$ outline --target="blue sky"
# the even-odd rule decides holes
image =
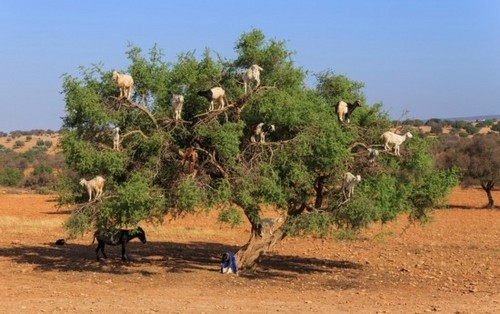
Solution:
[[[76,75],[79,67],[101,62],[105,69],[126,69],[129,64],[125,54],[129,43],[147,50],[156,43],[165,52],[165,61],[175,61],[178,53],[195,50],[201,52],[206,46],[230,59],[234,58],[234,44],[241,34],[256,28],[262,30],[267,37],[286,41],[288,48],[296,52],[293,58],[296,64],[315,74],[328,69],[365,83],[364,91],[369,105],[382,101],[391,118],[398,119],[406,112],[405,118],[440,118],[500,114],[500,0],[354,0],[348,1],[326,0],[305,1],[301,0],[208,1],[198,0],[166,1],[93,0],[79,1],[49,0],[1,0],[0,8],[0,130],[59,129],[64,111],[61,74],[66,73]]]

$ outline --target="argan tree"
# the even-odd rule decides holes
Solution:
[[[78,78],[65,74],[63,83],[66,107],[61,145],[64,152],[67,170],[59,183],[61,203],[77,204],[65,226],[73,236],[92,228],[134,226],[143,220],[161,222],[165,215],[178,216],[215,208],[223,208],[219,218],[234,224],[244,216],[252,227],[248,242],[237,254],[239,265],[244,268],[253,266],[259,256],[285,237],[311,233],[323,237],[341,229],[358,230],[376,221],[387,222],[406,211],[412,219],[425,219],[428,213],[455,183],[456,175],[449,171],[435,171],[427,139],[416,137],[405,143],[402,158],[382,151],[374,161],[368,159],[368,149],[382,148],[380,135],[390,127],[391,123],[379,104],[367,106],[361,90],[364,85],[328,71],[318,75],[317,89],[305,86],[305,71],[295,66],[290,52],[283,41],[267,40],[261,31],[253,30],[242,35],[235,44],[236,59],[228,60],[207,49],[199,59],[191,52],[181,53],[175,62],[165,62],[160,48],[153,47],[145,57],[140,48],[130,47],[127,53],[130,60],[130,67],[124,70],[132,75],[136,83],[131,100],[117,97],[120,93],[111,80],[112,69],[104,70],[101,65],[82,69]],[[96,202],[86,203],[85,192],[77,185],[80,177],[89,178],[99,174],[106,178],[105,194]],[[333,112],[334,102],[340,99],[362,99],[364,104],[351,116],[351,123],[341,128]],[[219,85],[225,89],[228,103],[225,108],[208,111],[208,101],[196,93]],[[261,85],[245,94],[240,76],[241,71],[253,64],[259,64],[264,70],[261,74]],[[362,180],[351,199],[343,200],[340,188],[342,175],[347,171],[362,175]],[[262,206],[272,206],[280,213],[283,221],[273,232],[262,232]],[[261,122],[275,124],[276,131],[268,135],[266,143],[250,142],[250,127]],[[183,92],[185,101],[181,120],[173,120],[169,98]],[[122,132],[120,151],[112,150],[111,129],[117,125]]]
[[[488,201],[485,207],[490,209],[494,207],[494,201],[492,191],[496,183],[500,181],[500,134],[496,133],[482,135],[476,134],[471,138],[460,138],[453,136],[442,137],[442,152],[439,159],[439,164],[441,168],[446,169],[453,167],[457,167],[461,170],[462,180],[462,186],[466,187],[474,185],[480,185],[485,192],[487,196]]]

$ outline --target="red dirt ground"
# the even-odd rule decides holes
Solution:
[[[336,241],[331,239],[287,238],[262,259],[256,272],[242,272],[238,275],[222,275],[218,273],[219,255],[229,249],[235,249],[247,241],[249,226],[234,228],[217,224],[213,214],[168,221],[159,227],[144,224],[148,237],[147,245],[134,240],[129,246],[132,262],[122,263],[118,247],[107,247],[109,261],[96,262],[90,233],[61,247],[53,245],[56,239],[65,237],[61,224],[69,213],[56,207],[55,197],[12,190],[0,190],[0,313],[220,313],[231,312],[254,313],[343,313],[419,313],[432,312],[455,313],[500,313],[500,210],[477,209],[487,201],[483,190],[457,188],[449,198],[450,208],[435,211],[433,222],[425,226],[409,225],[405,217],[384,226],[377,225],[364,232],[355,240]],[[494,191],[494,198],[500,203],[500,191]]]

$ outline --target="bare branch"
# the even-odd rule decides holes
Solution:
[[[206,154],[210,159],[209,158],[210,163],[216,167],[222,175],[223,177],[227,177],[227,173],[222,166],[221,167],[217,161],[216,162],[215,152],[211,153],[204,149],[200,147],[198,147],[195,149]]]
[[[135,130],[128,132],[122,136],[120,143],[121,143],[123,139],[133,134],[138,134],[142,135],[143,138],[148,139],[149,137],[144,134],[141,130]]]
[[[130,99],[123,97],[112,97],[111,95],[110,99],[112,99],[115,103],[119,103],[121,107],[122,104],[130,108],[136,108],[140,110],[146,114],[148,116],[155,126],[157,128],[159,127],[156,119],[154,116],[147,108],[144,104],[137,104],[130,100]],[[118,111],[120,108],[119,106]]]

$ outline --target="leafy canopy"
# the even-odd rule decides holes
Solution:
[[[82,69],[79,77],[64,75],[63,86],[66,104],[62,142],[67,169],[60,180],[60,202],[79,204],[66,225],[72,235],[97,227],[137,225],[141,220],[161,221],[165,214],[176,216],[222,206],[226,208],[218,219],[232,224],[241,222],[242,212],[255,228],[261,221],[261,205],[272,205],[287,217],[284,229],[288,235],[312,233],[325,235],[338,228],[358,229],[376,221],[388,222],[402,212],[408,212],[414,218],[422,219],[454,184],[455,172],[434,170],[428,139],[416,137],[405,142],[401,158],[381,153],[374,163],[367,159],[367,147],[381,149],[380,135],[392,126],[381,104],[367,105],[362,90],[365,85],[329,71],[317,75],[318,83],[314,90],[305,86],[305,70],[295,66],[285,42],[266,38],[260,30],[253,30],[242,34],[235,44],[236,59],[228,60],[206,49],[198,59],[193,52],[180,53],[176,61],[164,62],[162,50],[155,46],[145,55],[139,47],[130,46],[127,55],[131,63],[126,71],[134,77],[135,85],[131,101],[117,98],[119,92],[111,80],[112,69],[106,70],[100,65]],[[80,177],[89,179],[99,174],[106,178],[105,193],[100,201],[88,203],[86,193],[78,184]],[[226,109],[207,112],[209,103],[196,92],[214,87],[224,87],[229,104]],[[333,110],[335,103],[341,99],[349,101],[360,100],[364,104],[353,113],[350,125],[340,126]],[[253,64],[259,64],[264,70],[261,74],[261,86],[244,95],[240,72]],[[343,202],[340,189],[341,179],[346,171],[361,175],[362,179],[351,200]],[[250,127],[260,122],[275,124],[276,131],[268,135],[264,144],[250,142]],[[184,93],[185,101],[181,121],[172,121],[170,95]],[[182,162],[182,157],[190,146],[199,154],[194,173]],[[111,129],[117,125],[122,130],[121,151],[112,150]]]

